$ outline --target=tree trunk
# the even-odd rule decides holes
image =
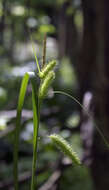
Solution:
[[[96,51],[96,37],[95,32],[96,16],[94,6],[94,1],[86,0],[82,0],[83,18],[83,35],[82,46],[80,52],[79,63],[77,67],[77,71],[80,88],[80,95],[81,99],[80,101],[82,102],[83,97],[86,91],[88,91],[92,90],[92,86],[93,72],[95,63]]]
[[[97,123],[98,126],[102,132],[107,142],[109,143],[109,19],[108,15],[109,9],[109,2],[105,0],[104,1],[100,0],[96,0],[96,12],[97,16],[96,25],[97,48],[97,54],[96,65],[95,72],[96,70],[95,77],[95,91],[94,89],[95,95],[95,119]],[[109,189],[109,149],[102,139],[98,133],[96,133],[94,139],[92,152],[93,156],[93,160],[91,168],[94,181],[96,189],[99,190],[105,190]]]
[[[93,1],[87,0],[83,0],[82,2],[84,19],[84,23],[83,42],[81,54],[81,62],[78,69],[80,85],[81,98],[83,98],[85,92],[90,89],[93,93],[93,98],[95,110],[94,111],[94,118],[96,122],[106,141],[109,143],[109,15],[108,17],[109,9],[109,2],[105,0],[104,1],[100,0]],[[105,190],[109,189],[109,149],[99,134],[98,130],[95,130],[94,135],[93,144],[91,148],[91,152],[92,162],[90,166],[91,170],[92,177],[95,185],[96,190]]]

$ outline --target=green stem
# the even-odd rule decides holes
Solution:
[[[33,137],[33,154],[32,169],[32,175],[31,186],[31,190],[34,190],[35,188],[35,183],[36,185],[35,181],[36,167],[37,162],[36,164],[37,160],[37,155],[38,139],[38,131],[39,127],[40,115],[40,103],[38,97],[36,101],[35,96],[36,91],[33,89],[32,92],[32,96],[33,108],[34,112],[33,117],[34,128]],[[35,106],[37,103],[37,109],[36,111],[36,106]]]
[[[74,97],[67,93],[62,91],[54,91],[55,94],[61,94],[66,96],[72,99],[73,100],[78,104],[79,104],[80,107],[86,112],[89,117],[93,117],[91,113],[89,113],[85,107]],[[109,144],[101,129],[98,127],[96,123],[95,122],[95,126],[104,143],[107,147],[108,148],[109,148]]]

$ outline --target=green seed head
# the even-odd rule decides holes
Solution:
[[[53,143],[55,143],[58,148],[67,156],[70,158],[75,165],[80,165],[81,164],[80,160],[77,155],[73,150],[70,144],[63,138],[59,135],[55,134],[53,134],[49,136]]]
[[[42,80],[43,79],[47,76],[49,72],[53,70],[56,64],[56,60],[55,62],[54,60],[50,62],[46,65],[45,66],[42,70],[43,71],[39,72],[39,76]]]
[[[46,75],[46,76],[42,82],[39,89],[39,99],[43,99],[46,95],[48,91],[48,89],[50,85],[55,77],[55,73],[52,71],[47,74],[49,75]]]

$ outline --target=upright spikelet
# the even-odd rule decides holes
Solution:
[[[42,82],[39,89],[39,99],[42,100],[46,95],[49,87],[51,83],[55,77],[55,73],[52,71],[47,74],[49,75],[46,75],[46,76]]]
[[[80,160],[76,154],[72,149],[71,145],[63,138],[59,135],[55,134],[53,134],[49,136],[53,143],[55,143],[58,148],[67,156],[70,158],[75,165],[80,165],[81,164]]]
[[[42,80],[43,79],[47,76],[50,71],[52,71],[56,64],[56,61],[52,60],[54,61],[49,62],[48,64],[43,67],[45,68],[41,68],[43,69],[39,72],[39,76]]]

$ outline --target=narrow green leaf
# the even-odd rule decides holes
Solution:
[[[26,92],[27,87],[29,80],[29,78],[32,86],[32,94],[33,112],[33,122],[34,126],[33,149],[33,164],[32,173],[33,175],[35,174],[36,164],[37,154],[36,156],[37,144],[38,128],[39,124],[38,115],[39,117],[38,110],[38,98],[36,93],[37,91],[36,80],[35,73],[33,72],[29,72],[25,74],[22,81],[20,91],[18,102],[17,112],[16,121],[15,135],[14,146],[14,184],[15,190],[18,190],[18,156],[19,140],[19,136],[21,124],[21,116],[24,100]],[[32,175],[33,182],[34,183],[34,176],[33,177]],[[35,185],[33,183],[33,186]]]
[[[39,74],[40,73],[40,69],[38,60],[36,54],[33,41],[32,36],[31,34],[30,38],[31,36],[32,47],[35,59],[38,70]]]
[[[14,146],[14,180],[15,190],[18,190],[18,152],[19,136],[21,121],[21,116],[22,108],[25,96],[26,91],[29,78],[29,74],[27,73],[26,73],[23,78],[21,86],[20,91],[18,102],[17,112],[16,121],[15,135]]]

